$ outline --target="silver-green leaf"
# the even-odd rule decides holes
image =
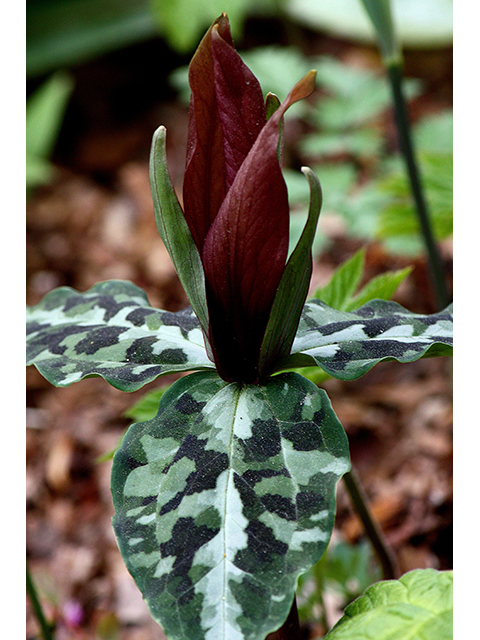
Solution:
[[[351,313],[333,309],[317,299],[311,299],[305,304],[299,326],[290,355],[277,365],[278,369],[317,365],[334,378],[345,380],[353,380],[363,375],[379,362],[386,360],[396,360],[400,362],[411,362],[429,356],[451,355],[453,340],[453,309],[451,305],[441,312],[430,315],[414,314],[393,301],[373,300]]]
[[[114,387],[126,391],[134,391],[162,374],[214,367],[207,355],[202,332],[198,320],[190,308],[177,313],[171,313],[151,307],[144,291],[129,282],[111,281],[97,284],[84,294],[63,286],[47,294],[39,304],[27,309],[27,364],[34,364],[43,376],[53,384],[62,387],[89,376],[101,376]]]
[[[326,394],[306,379],[294,373],[280,374],[261,386],[227,383],[211,372],[198,372],[178,380],[161,398],[157,417],[131,426],[113,460],[112,491],[115,510],[114,527],[121,552],[155,619],[162,625],[169,640],[263,640],[266,634],[282,625],[290,610],[298,576],[310,568],[323,554],[331,534],[335,511],[335,487],[340,477],[349,469],[348,441]]]

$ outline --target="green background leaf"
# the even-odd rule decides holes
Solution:
[[[329,542],[335,511],[335,489],[337,481],[349,468],[348,441],[325,392],[297,374],[281,374],[262,386],[228,384],[211,372],[199,372],[178,380],[162,397],[156,418],[131,426],[113,460],[112,489],[115,511],[113,523],[122,555],[153,614],[171,640],[225,640],[231,637],[258,640],[281,625],[289,612],[298,576],[317,562]]]
[[[401,44],[407,47],[433,48],[449,46],[452,42],[453,32],[453,0],[392,0],[395,25]],[[376,32],[360,0],[290,0],[285,7],[288,14],[306,26],[339,36],[353,39],[361,42],[376,43]]]
[[[67,104],[73,89],[73,78],[63,72],[57,72],[41,85],[28,99],[26,107],[26,179],[27,187],[31,187],[48,182],[54,174],[54,168],[49,160],[59,133]]]
[[[399,580],[383,581],[370,586],[365,593],[347,607],[344,615],[337,625],[325,636],[325,640],[390,640],[394,638],[398,640],[450,640],[453,636],[453,571],[437,571],[433,569],[418,569],[405,574]]]

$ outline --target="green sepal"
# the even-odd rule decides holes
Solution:
[[[346,434],[335,415],[326,393],[298,374],[287,373],[276,376],[263,385],[244,385],[224,382],[213,372],[198,372],[177,380],[162,396],[155,419],[130,426],[114,458],[112,470],[112,491],[115,513],[113,524],[124,561],[144,596],[154,618],[161,624],[169,640],[263,640],[266,634],[281,626],[288,615],[299,575],[309,569],[322,556],[331,535],[335,511],[335,488],[339,479],[350,467]]]
[[[322,194],[318,177],[307,167],[303,167],[302,171],[308,180],[311,192],[308,218],[301,236],[287,263],[276,294],[265,333],[260,354],[259,367],[261,375],[268,374],[276,362],[289,355],[308,292],[312,270],[312,248],[322,203]]]
[[[452,304],[441,312],[430,315],[414,314],[395,302],[380,300],[372,300],[355,311],[347,312],[333,309],[318,299],[311,299],[305,304],[290,355],[276,364],[276,371],[293,368],[317,365],[332,377],[343,380],[352,380],[362,376],[378,363],[385,360],[396,360],[403,363],[412,362],[424,357],[451,355],[453,340],[453,309]]]
[[[86,292],[80,293],[68,287],[61,287],[47,294],[40,303],[27,309],[27,364],[33,364],[47,380],[56,386],[63,387],[89,376],[100,376],[116,388],[126,391],[134,391],[163,374],[214,367],[207,355],[199,322],[190,307],[175,314],[150,307],[146,294],[130,282],[110,281],[97,284]]]
[[[279,107],[281,103],[278,97],[274,94],[270,92],[266,96],[265,101],[266,117],[267,122]],[[283,147],[284,135],[284,118],[282,117],[279,124],[279,139],[277,149],[277,157],[280,164],[282,164]]]
[[[150,158],[150,182],[157,228],[175,267],[178,276],[193,309],[200,322],[205,337],[207,337],[209,324],[205,288],[205,278],[201,258],[185,219],[170,178],[166,157],[166,130],[164,126],[160,126],[155,132],[153,137]]]

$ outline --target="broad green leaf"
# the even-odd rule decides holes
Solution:
[[[453,572],[430,569],[419,569],[404,574],[400,579],[378,582],[367,589],[365,593],[347,607],[343,616],[334,628],[325,636],[325,640],[394,640],[451,640],[453,636]]]
[[[89,376],[101,376],[114,387],[128,392],[138,389],[158,376],[168,373],[189,371],[193,369],[213,368],[212,362],[208,359],[199,323],[190,308],[174,314],[151,307],[144,292],[130,282],[112,281],[97,284],[84,294],[67,287],[60,288],[48,293],[39,304],[27,310],[27,364],[34,364],[43,376],[53,384],[62,387]]]
[[[346,310],[348,302],[356,290],[362,277],[365,263],[365,250],[361,249],[350,258],[338,267],[335,271],[327,285],[316,290],[313,297],[322,301],[329,306],[335,309],[342,310]]]
[[[362,306],[374,299],[389,300],[395,293],[399,286],[412,271],[412,267],[405,267],[407,268],[377,275],[364,285],[358,293],[349,300],[345,306],[345,310],[350,311]]]
[[[67,103],[73,89],[73,78],[64,72],[57,72],[44,83],[29,97],[26,107],[26,146],[27,156],[46,159],[50,156],[58,135]]]
[[[381,568],[375,560],[373,548],[368,540],[364,539],[355,545],[342,540],[331,540],[326,551],[320,560],[307,572],[300,577],[297,592],[297,602],[300,618],[311,623],[321,620],[319,608],[319,604],[327,592],[336,596],[344,606],[359,596],[371,585],[381,579]]]
[[[26,66],[28,75],[39,75],[49,71],[85,61],[105,53],[154,36],[159,32],[149,8],[149,0],[52,0],[27,1],[26,42]]]
[[[290,356],[278,364],[278,370],[295,367],[317,365],[334,378],[348,380],[359,378],[382,360],[396,360],[400,362],[412,362],[420,358],[430,356],[451,355],[453,339],[453,309],[451,305],[438,314],[422,315],[409,312],[398,304],[390,301],[374,300],[352,312],[336,311],[317,299],[311,299],[305,305]]]
[[[170,385],[167,385],[148,392],[139,400],[125,411],[123,415],[126,417],[138,422],[149,420],[156,416],[160,399]]]
[[[262,7],[269,8],[274,5],[266,0],[150,0],[153,13],[158,23],[161,32],[171,46],[178,51],[183,53],[192,49],[196,46],[206,30],[222,12],[226,12],[232,25],[232,31],[234,38],[239,38],[243,30],[243,24],[255,2]]]
[[[154,132],[150,158],[150,177],[156,224],[159,233],[168,251],[187,296],[206,336],[208,335],[208,313],[206,301],[204,272],[199,253],[185,219],[173,187],[168,170],[166,155],[166,128],[161,126]]]
[[[357,127],[371,122],[387,109],[391,108],[392,100],[391,88],[386,76],[366,68],[359,68],[328,56],[322,56],[315,59],[318,75],[318,85],[330,94],[320,101],[311,115],[312,120],[321,130],[330,129],[344,129]],[[421,83],[416,79],[409,78],[404,81],[405,95],[409,100],[419,95],[421,88]]]
[[[302,171],[310,184],[311,196],[308,218],[304,230],[296,247],[289,258],[277,290],[263,340],[260,356],[260,372],[268,372],[277,360],[288,355],[291,348],[308,291],[312,270],[312,249],[321,208],[322,196],[320,184],[314,173],[307,167],[303,167]]]
[[[453,232],[453,153],[434,153],[420,152],[419,157],[426,197],[431,211],[431,219],[436,238],[442,239],[450,236]],[[405,172],[401,170],[394,170],[377,184],[378,188],[390,197],[390,201],[380,213],[377,237],[383,239],[399,236],[419,234],[420,227],[416,213],[412,203],[409,185]]]
[[[26,185],[28,189],[52,180],[55,170],[49,160],[59,133],[69,98],[73,89],[73,79],[64,72],[58,72],[45,82],[29,97],[26,107]]]
[[[413,48],[437,48],[451,46],[453,37],[453,0],[392,0],[392,6],[397,32],[402,45]],[[375,43],[377,37],[373,26],[360,0],[288,0],[286,7],[288,14],[309,28],[316,29],[338,36],[362,42]]]
[[[264,92],[271,92],[277,95],[282,99],[289,93],[291,87],[295,85],[299,78],[307,74],[311,68],[315,68],[310,59],[305,56],[295,47],[266,46],[256,48],[242,53],[242,58],[257,78]],[[297,102],[288,111],[286,118],[299,117],[310,109],[307,102]]]
[[[113,460],[112,490],[115,513],[113,523],[121,553],[151,611],[170,640],[263,640],[266,634],[282,625],[290,609],[298,576],[310,568],[322,555],[330,538],[335,510],[335,489],[337,481],[349,468],[348,441],[325,393],[297,374],[280,374],[261,386],[226,383],[211,372],[199,372],[179,379],[162,397],[155,419],[131,426]]]
[[[416,148],[422,152],[434,154],[448,153],[451,154],[453,150],[453,112],[450,108],[445,110],[425,117],[417,123],[414,127],[415,140]]]
[[[379,156],[383,145],[383,140],[378,130],[371,128],[364,127],[352,130],[333,131],[327,130],[321,133],[314,133],[306,135],[300,144],[301,151],[308,156],[313,157],[318,162],[319,158],[326,157],[324,158],[348,155],[358,158],[370,158]],[[335,101],[335,111],[342,112],[342,107],[339,107],[337,101]]]
[[[55,167],[50,161],[35,157],[27,152],[26,157],[26,184],[27,190],[42,184],[46,184],[51,180],[52,180],[55,174]]]

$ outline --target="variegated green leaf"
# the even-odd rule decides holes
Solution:
[[[453,309],[451,305],[442,312],[430,315],[422,315],[409,312],[393,301],[373,300],[353,312],[334,310],[319,300],[311,299],[305,305],[290,356],[280,363],[277,370],[293,367],[317,365],[334,378],[345,380],[353,380],[363,375],[379,362],[385,360],[396,360],[400,362],[412,362],[422,357],[430,356],[451,355],[453,339]]]
[[[306,379],[294,373],[279,374],[262,386],[227,383],[211,372],[198,372],[178,380],[161,398],[157,417],[131,426],[113,460],[112,491],[115,510],[114,527],[123,557],[154,617],[161,624],[170,640],[261,640],[269,632],[281,626],[290,609],[298,576],[318,561],[330,539],[335,510],[335,485],[349,467],[347,438],[332,409],[327,395]]]
[[[214,367],[213,363],[208,359],[199,322],[190,308],[174,314],[151,307],[144,292],[130,282],[110,281],[97,284],[84,294],[67,287],[60,288],[48,293],[39,304],[27,310],[27,364],[34,364],[46,379],[56,386],[65,386],[88,376],[101,376],[115,387],[125,391],[134,391],[162,374]]]

